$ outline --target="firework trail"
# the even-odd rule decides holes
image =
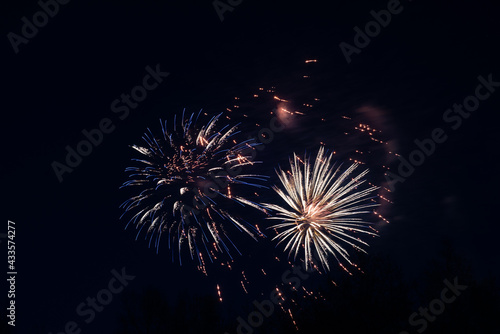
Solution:
[[[169,132],[166,121],[161,121],[161,136],[155,137],[150,130],[142,136],[146,146],[130,146],[142,155],[142,159],[131,159],[140,166],[128,167],[125,171],[129,173],[129,180],[123,183],[122,188],[134,188],[135,194],[119,206],[125,210],[122,217],[128,213],[133,214],[128,224],[133,223],[139,231],[135,240],[147,225],[145,238],[149,237],[149,247],[154,239],[154,246],[158,251],[162,235],[167,234],[169,247],[174,258],[174,244],[182,265],[181,250],[184,244],[188,245],[191,258],[197,257],[200,269],[205,270],[204,252],[212,263],[217,257],[217,253],[227,253],[231,259],[230,249],[234,249],[241,254],[233,241],[229,237],[230,229],[244,232],[256,240],[260,236],[264,236],[256,227],[229,212],[227,208],[236,204],[240,207],[249,206],[265,211],[260,205],[236,194],[237,187],[244,185],[259,188],[266,188],[258,181],[267,181],[266,177],[254,174],[243,174],[243,168],[259,162],[253,161],[252,151],[257,144],[251,140],[238,142],[235,138],[238,133],[237,126],[218,126],[222,114],[215,115],[204,126],[196,126],[201,112],[185,117],[184,110],[180,121],[174,116],[173,131]]]
[[[342,260],[354,266],[344,245],[349,245],[357,250],[365,252],[360,246],[368,244],[351,234],[357,232],[369,235],[377,235],[367,230],[370,224],[363,221],[360,215],[370,212],[369,208],[377,205],[370,201],[370,196],[378,187],[372,186],[359,191],[360,186],[365,182],[362,178],[368,173],[368,169],[350,178],[359,164],[354,163],[342,173],[331,162],[333,154],[326,156],[322,146],[313,165],[305,158],[303,162],[296,154],[290,162],[291,171],[287,172],[280,169],[278,175],[284,189],[273,187],[280,197],[287,203],[289,208],[284,208],[278,205],[266,203],[263,205],[276,213],[268,219],[282,220],[282,223],[269,227],[277,229],[278,233],[274,238],[279,240],[278,244],[287,241],[285,248],[289,257],[294,253],[294,259],[302,248],[304,248],[304,260],[307,269],[313,264],[313,258],[317,257],[325,270],[330,270],[328,256],[333,256],[342,267]]]

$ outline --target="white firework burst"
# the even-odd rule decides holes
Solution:
[[[377,235],[370,231],[370,223],[363,221],[362,215],[371,212],[369,208],[379,205],[371,201],[371,194],[379,187],[371,186],[360,189],[366,180],[362,179],[369,171],[365,170],[355,176],[351,176],[359,164],[353,164],[343,172],[332,163],[333,154],[325,156],[325,149],[321,146],[313,166],[306,157],[303,162],[296,154],[290,161],[291,170],[287,172],[280,169],[277,173],[284,189],[274,186],[273,188],[286,203],[288,208],[273,204],[265,203],[264,206],[276,212],[269,219],[279,220],[282,222],[269,228],[276,228],[278,234],[273,238],[279,240],[278,244],[287,242],[285,248],[289,257],[294,253],[294,260],[302,248],[304,248],[304,261],[308,269],[313,262],[313,258],[317,257],[325,270],[330,270],[329,261],[329,256],[333,256],[342,267],[342,259],[353,266],[349,254],[345,247],[347,245],[366,253],[361,247],[369,244],[353,235],[357,232],[367,235]]]

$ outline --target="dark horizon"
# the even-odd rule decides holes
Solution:
[[[13,333],[60,333],[73,320],[82,333],[175,333],[180,332],[237,333],[237,317],[247,315],[254,309],[253,300],[264,300],[291,267],[281,245],[277,247],[265,216],[257,210],[234,210],[268,235],[256,242],[243,233],[232,233],[242,255],[235,253],[232,271],[218,265],[207,265],[208,275],[201,273],[185,251],[182,266],[171,258],[165,239],[158,255],[141,236],[136,242],[135,225],[126,229],[120,206],[131,193],[119,188],[127,178],[125,170],[136,155],[129,145],[144,144],[141,138],[148,128],[157,135],[161,130],[159,119],[172,121],[175,114],[205,111],[204,121],[223,111],[228,124],[240,123],[240,140],[255,136],[277,116],[287,126],[256,154],[262,164],[248,169],[270,177],[267,187],[279,182],[274,169],[287,166],[292,153],[315,155],[321,145],[336,153],[337,162],[347,164],[353,159],[363,159],[370,170],[369,182],[395,190],[380,209],[389,224],[376,217],[370,218],[380,235],[369,240],[368,255],[352,253],[365,274],[354,271],[352,276],[335,265],[330,274],[311,273],[303,285],[322,298],[314,299],[289,291],[299,331],[295,330],[289,314],[277,309],[253,333],[286,332],[309,333],[330,325],[329,331],[417,333],[416,328],[407,322],[411,314],[440,296],[444,280],[464,282],[470,287],[434,321],[430,321],[424,333],[487,328],[499,308],[500,264],[493,249],[500,229],[494,219],[497,149],[495,113],[499,105],[500,74],[497,24],[493,4],[485,1],[447,4],[405,0],[349,3],[233,1],[107,3],[45,0],[6,3],[2,12],[4,113],[2,176],[6,220],[15,221],[16,291],[16,327],[9,326],[4,314],[1,329]],[[110,302],[88,322],[75,310],[90,297],[95,297],[101,289],[116,290]],[[432,138],[434,145],[418,167],[401,177],[401,160],[411,161]],[[68,165],[67,148],[76,151],[82,140],[94,141],[88,154]],[[380,145],[358,129],[358,124],[370,124],[384,143]],[[280,202],[271,189],[259,191],[259,200]],[[46,11],[46,23],[29,28],[35,13]],[[7,256],[7,221],[3,221],[1,245]],[[389,186],[385,168],[403,179]],[[298,114],[281,114],[280,98]],[[242,289],[242,270],[249,277],[248,294]],[[216,9],[213,3],[233,3],[230,10]],[[380,28],[367,34],[365,25],[372,21]],[[131,318],[150,328],[132,329]],[[241,194],[253,197],[253,189],[242,189]],[[122,270],[134,279],[120,281]],[[126,316],[129,305],[136,307]]]

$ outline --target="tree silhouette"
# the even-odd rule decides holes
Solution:
[[[122,299],[123,307],[123,311],[119,318],[119,328],[115,334],[165,334],[218,333],[222,333],[222,323],[219,315],[220,313],[218,302],[216,298],[211,296],[201,296],[191,297],[185,290],[180,293],[173,307],[170,306],[166,297],[163,292],[157,289],[150,288],[141,293],[130,292],[125,294]]]
[[[314,283],[314,296],[306,296],[300,292],[287,292],[286,313],[278,307],[258,328],[252,328],[252,334],[311,333],[384,333],[417,333],[420,328],[409,323],[409,317],[421,307],[428,307],[430,302],[441,297],[441,292],[446,286],[444,280],[453,281],[456,276],[460,284],[467,285],[467,289],[451,303],[447,304],[445,310],[426,326],[424,333],[491,333],[490,328],[496,328],[496,318],[500,313],[500,294],[498,282],[494,276],[479,280],[475,278],[468,263],[458,255],[450,242],[443,241],[442,250],[421,275],[411,280],[403,277],[402,272],[389,258],[375,255],[363,255],[359,259],[363,272],[354,272],[351,276],[344,273],[335,272],[321,276],[311,276],[306,283]],[[220,303],[215,295],[191,296],[187,290],[182,291],[171,305],[160,290],[148,289],[140,293],[131,292],[123,295],[123,312],[119,319],[120,326],[117,334],[139,333],[156,334],[198,333],[237,334],[237,320],[225,317],[231,305]],[[245,316],[254,310],[254,305],[237,305]],[[289,307],[292,311],[298,330],[287,311]]]

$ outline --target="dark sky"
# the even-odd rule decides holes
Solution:
[[[387,256],[403,269],[407,281],[419,275],[428,262],[437,257],[442,239],[450,240],[459,254],[473,264],[474,274],[480,278],[492,273],[498,277],[497,236],[500,231],[494,211],[497,205],[498,118],[499,92],[494,92],[454,131],[442,119],[444,111],[475,92],[479,75],[500,81],[498,16],[490,1],[433,2],[401,0],[402,9],[348,64],[338,44],[345,42],[353,45],[354,27],[362,27],[373,18],[369,11],[386,9],[388,1],[244,1],[220,19],[211,1],[75,1],[60,6],[59,11],[15,52],[8,33],[22,34],[23,16],[31,20],[40,7],[36,1],[3,1],[1,14],[2,45],[2,151],[1,170],[3,226],[0,231],[5,234],[7,219],[16,222],[17,306],[17,333],[28,333],[34,325],[57,334],[72,318],[80,324],[84,333],[108,333],[114,328],[119,303],[111,303],[91,324],[84,324],[74,310],[77,305],[107,286],[113,270],[125,270],[136,277],[130,284],[131,291],[150,286],[162,290],[173,301],[181,290],[194,294],[213,294],[215,285],[224,274],[200,275],[189,262],[183,267],[171,262],[166,245],[159,256],[143,242],[136,242],[134,230],[125,230],[118,206],[127,197],[118,188],[125,179],[124,170],[133,154],[127,145],[138,143],[147,126],[157,130],[158,118],[170,119],[184,107],[193,112],[203,108],[212,113],[224,111],[236,96],[250,96],[259,87],[272,87],[292,101],[308,97],[322,97],[325,107],[302,117],[298,126],[272,144],[261,159],[267,159],[263,174],[273,175],[273,169],[295,150],[313,147],[321,141],[335,142],[336,136],[323,127],[320,131],[314,118],[351,112],[368,105],[384,111],[384,119],[379,120],[400,154],[407,157],[415,148],[414,139],[428,138],[435,127],[445,127],[448,138],[397,190],[388,214],[392,224],[383,227],[370,252]],[[95,129],[103,118],[111,119],[115,128],[76,168],[59,182],[50,164],[54,161],[64,162],[66,145],[74,148],[83,138],[82,130]],[[171,73],[123,121],[110,109],[113,101],[142,82],[147,66]],[[275,105],[248,106],[254,120],[264,120]],[[318,59],[317,67],[305,67],[305,59]],[[307,70],[313,74],[307,84],[300,78]],[[236,293],[236,287],[229,287],[226,294]],[[256,267],[256,257],[246,260]]]

